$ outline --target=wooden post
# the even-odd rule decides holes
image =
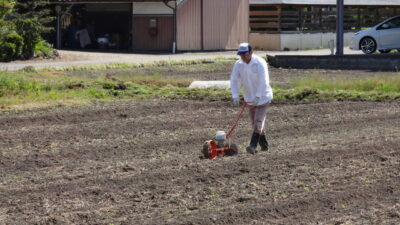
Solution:
[[[299,10],[298,14],[298,19],[299,17],[298,26],[299,26],[298,29],[300,32],[302,29],[302,8],[301,7],[297,9]]]
[[[277,6],[278,16],[278,22],[277,20],[278,24],[278,32],[280,33],[282,29],[281,27],[282,15],[282,6],[280,5]]]
[[[322,8],[324,7],[319,7],[319,29],[316,30],[320,30],[323,31],[324,30],[323,27],[324,29],[322,22]]]

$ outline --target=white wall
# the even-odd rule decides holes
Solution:
[[[281,38],[280,45],[280,50],[297,50],[312,49],[325,48],[329,48],[329,41],[334,39],[334,46],[336,46],[336,33],[295,33],[293,34],[281,34],[280,37]],[[347,46],[350,44],[351,37],[354,35],[354,32],[344,33],[344,45]]]
[[[264,50],[276,51],[277,50],[301,50],[308,49],[329,48],[329,41],[334,39],[333,45],[336,46],[336,33],[331,32],[329,33],[294,33],[272,34],[254,33],[250,33],[250,42],[254,47],[255,49]],[[354,34],[354,32],[349,32],[344,34],[344,46],[349,46],[351,38]]]

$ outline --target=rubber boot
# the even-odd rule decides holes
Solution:
[[[254,132],[252,135],[251,139],[250,144],[246,149],[248,153],[253,154],[254,154],[258,151],[256,151],[258,140],[259,142],[260,134]]]
[[[268,151],[269,144],[268,143],[267,139],[265,135],[260,135],[259,142],[260,148],[261,146],[261,151],[266,151],[264,152]]]

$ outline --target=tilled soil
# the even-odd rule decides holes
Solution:
[[[57,108],[0,114],[0,224],[286,224],[400,224],[400,103],[358,102],[344,102],[293,104],[271,104],[268,113],[266,127],[270,144],[270,152],[250,155],[241,149],[239,155],[211,160],[201,158],[200,152],[203,142],[211,138],[217,130],[228,130],[240,109],[227,103],[188,101],[159,101],[130,101],[107,103],[98,103],[86,107]],[[232,140],[243,150],[250,138],[249,120],[247,116],[241,120]]]

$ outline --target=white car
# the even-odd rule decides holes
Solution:
[[[373,53],[377,50],[382,53],[388,53],[392,50],[396,49],[400,51],[400,16],[396,16],[386,20],[371,28],[364,30],[358,32],[352,37],[350,45],[350,49],[355,50],[362,50],[365,54],[369,54]]]

